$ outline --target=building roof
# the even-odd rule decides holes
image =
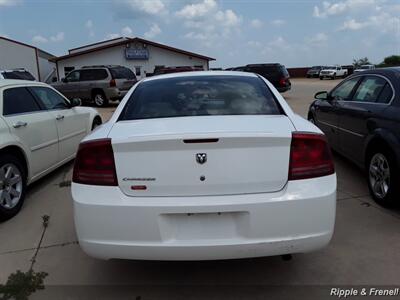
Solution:
[[[187,51],[162,44],[140,38],[137,37],[133,38],[120,38],[92,44],[87,45],[69,50],[69,52],[83,48],[90,47],[96,45],[100,46],[84,50],[77,52],[70,53],[66,55],[57,57],[50,59],[52,61],[58,61],[90,53],[110,48],[126,44],[128,42],[138,42],[142,43],[167,50],[202,59],[210,61],[215,60],[214,58]],[[113,43],[103,44],[114,40],[117,42]],[[117,40],[121,39],[121,41]]]
[[[55,57],[54,55],[43,50],[31,45],[14,40],[7,37],[1,36],[0,35],[0,39],[1,39],[14,43],[31,48],[39,51],[44,53],[45,54],[54,58]]]

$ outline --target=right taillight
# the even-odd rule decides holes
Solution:
[[[311,178],[325,176],[335,173],[333,159],[329,147],[325,138],[323,135],[310,133],[294,132],[292,135],[290,158],[289,173],[288,180],[295,180]]]
[[[118,185],[113,151],[111,143],[111,139],[101,139],[84,142],[80,144],[75,161],[72,182],[77,183],[91,185],[116,186]]]
[[[112,87],[116,87],[116,80],[115,79],[111,79],[109,84],[111,88]]]

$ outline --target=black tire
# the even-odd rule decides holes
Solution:
[[[346,71],[343,76],[343,78],[346,78],[348,74],[347,73]]]
[[[18,214],[22,207],[25,199],[26,189],[26,172],[22,162],[18,158],[13,155],[9,154],[0,154],[0,169],[2,169],[9,165],[13,166],[19,173],[21,177],[20,195],[18,201],[13,207],[7,209],[6,199],[0,196],[0,221],[5,221],[13,217]],[[0,190],[5,191],[6,189],[5,183],[7,184],[5,176],[2,178],[0,172],[0,182],[1,180]]]
[[[94,129],[102,124],[102,121],[100,117],[95,117],[93,121],[91,130],[93,131]]]
[[[323,80],[323,77],[319,77],[320,80]]]
[[[370,152],[367,158],[366,171],[367,182],[371,195],[376,202],[381,205],[385,207],[393,207],[399,205],[400,201],[397,201],[400,195],[400,191],[398,183],[400,179],[399,172],[395,160],[393,153],[387,148],[380,149],[376,149]],[[387,180],[382,184],[382,180],[378,180],[378,178],[384,178],[385,171],[382,171],[386,168],[382,167],[383,170],[376,171],[377,168],[375,166],[376,160],[382,158],[386,161],[382,165],[388,167],[389,180]],[[378,173],[378,175],[373,175],[374,172]],[[387,185],[387,190],[384,189]]]
[[[95,106],[100,107],[105,107],[108,105],[109,101],[105,95],[104,92],[99,90],[100,91],[94,91],[92,94],[92,101],[94,102]]]
[[[332,75],[332,80],[335,80],[336,78],[336,73],[334,73],[333,77]]]

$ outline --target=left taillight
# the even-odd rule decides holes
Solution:
[[[112,87],[116,87],[116,80],[115,79],[111,79],[109,84],[111,88]]]
[[[118,185],[113,151],[111,143],[111,139],[100,139],[80,143],[74,166],[72,182],[77,183],[91,185],[114,186]]]
[[[286,86],[287,82],[287,78],[281,78],[279,82],[280,86]]]

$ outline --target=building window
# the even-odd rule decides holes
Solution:
[[[75,69],[75,67],[64,67],[64,74],[67,75],[67,74]]]
[[[141,76],[141,66],[135,66],[135,70],[136,76]]]

